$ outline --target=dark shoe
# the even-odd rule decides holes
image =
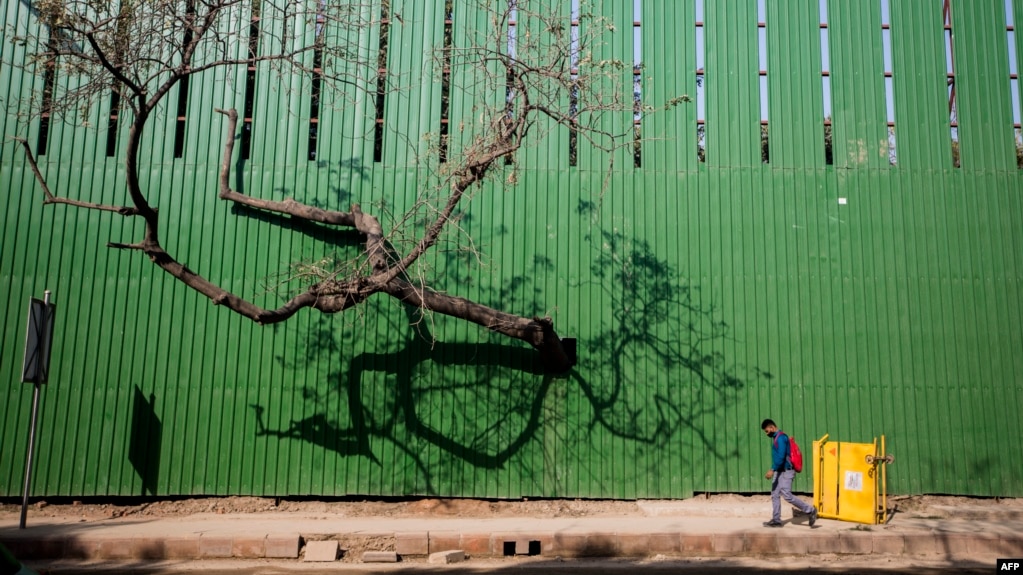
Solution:
[[[808,523],[810,527],[814,526],[818,518],[818,512],[816,508],[815,507],[809,516],[809,518]]]
[[[783,522],[771,520],[773,521],[764,522],[762,526],[769,527],[783,527]]]

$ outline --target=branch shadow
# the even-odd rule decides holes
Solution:
[[[576,376],[578,384],[590,400],[594,413],[593,425],[601,425],[620,437],[651,445],[663,445],[683,430],[688,430],[704,451],[720,459],[739,456],[738,448],[724,449],[707,435],[702,422],[735,402],[749,380],[757,378],[773,379],[772,374],[757,367],[737,364],[722,352],[724,342],[739,343],[730,334],[730,328],[713,305],[702,302],[699,287],[689,282],[667,260],[659,258],[649,242],[628,236],[618,230],[599,230],[587,238],[597,256],[591,262],[591,281],[578,285],[598,292],[611,317],[594,336],[579,345],[588,352],[580,355],[580,367],[575,373],[594,374],[589,377]],[[637,396],[633,390],[653,387],[645,379],[650,370],[655,370],[663,384],[646,396]],[[647,366],[646,373],[636,369],[638,364]]]
[[[265,409],[258,405],[249,405],[255,412],[257,427],[256,435],[274,437],[280,439],[299,439],[319,446],[343,456],[365,456],[379,465],[379,460],[374,456],[369,447],[369,437],[364,427],[358,425],[348,428],[342,428],[329,420],[325,414],[317,414],[301,420],[293,420],[287,429],[273,430],[266,427],[264,420]]]
[[[319,198],[319,189],[315,186],[311,187],[307,197],[301,197],[286,188],[273,188],[271,191],[274,196],[291,196],[297,201],[310,206],[326,210],[336,210],[347,211],[353,199],[351,190],[339,184],[328,184],[327,189],[327,201]],[[367,182],[370,178],[372,168],[364,164],[361,158],[354,157],[335,161],[321,160],[315,161],[316,170],[327,170],[327,182],[340,182],[345,180]],[[238,153],[232,170],[235,191],[246,195],[246,177],[252,177],[245,172],[246,164],[257,165],[251,158],[247,159]],[[242,215],[252,216],[256,213],[267,213],[250,208],[244,211],[232,212]],[[242,132],[232,135],[236,142],[242,140]]]
[[[648,243],[614,230],[599,230],[586,239],[593,244],[590,280],[571,286],[583,296],[599,297],[595,328],[579,337],[580,364],[562,376],[545,375],[535,350],[518,342],[437,341],[428,327],[449,319],[424,320],[420,310],[406,306],[387,317],[383,333],[404,334],[398,341],[373,340],[388,351],[355,352],[346,366],[328,374],[330,388],[307,386],[302,392],[318,411],[277,430],[265,427],[262,406],[254,405],[259,435],[310,442],[341,456],[364,456],[381,468],[412,468],[428,494],[437,494],[439,480],[462,462],[472,469],[489,470],[531,465],[522,454],[542,451],[545,465],[555,466],[558,451],[588,442],[597,431],[625,440],[630,449],[675,449],[686,445],[704,458],[731,459],[740,456],[735,443],[721,443],[709,435],[707,422],[734,403],[751,378],[773,378],[769,372],[735,363],[726,356],[724,342],[739,346],[714,306],[702,303],[698,290]],[[286,369],[301,369],[351,348],[327,321],[302,331],[308,344]],[[504,309],[523,309],[539,300],[533,275],[555,267],[551,261],[539,257],[527,273],[505,281],[493,292]],[[565,397],[579,398],[580,408],[565,408]],[[332,411],[326,407],[340,398],[344,406]]]
[[[344,380],[353,414],[361,412],[357,419],[365,423],[371,433],[393,445],[407,456],[425,482],[427,492],[436,493],[430,463],[423,455],[431,446],[478,469],[502,469],[535,435],[541,424],[542,408],[553,380],[552,376],[544,374],[538,356],[531,348],[491,343],[429,343],[421,339],[411,339],[403,349],[394,353],[365,353],[355,357]],[[379,414],[357,400],[370,371],[374,379],[382,376],[395,384],[391,409]],[[451,368],[485,366],[475,378],[471,376],[426,380],[424,371],[453,372]],[[528,390],[513,390],[499,374],[508,371],[522,372],[536,377],[526,378]],[[503,403],[505,410],[482,409],[484,419],[473,422],[472,414],[482,405],[491,406],[496,401]],[[433,397],[439,394],[449,397],[443,413],[436,412]]]
[[[305,441],[322,447],[342,456],[364,456],[379,466],[384,465],[370,446],[388,443],[404,454],[424,480],[427,493],[436,493],[429,462],[424,455],[424,446],[429,445],[481,469],[500,469],[532,439],[541,424],[544,402],[554,378],[544,372],[540,359],[531,347],[491,343],[451,343],[431,341],[421,332],[409,338],[399,350],[385,353],[367,352],[354,355],[347,371],[330,374],[330,379],[338,384],[336,390],[325,394],[310,386],[303,389],[305,399],[322,406],[331,399],[326,394],[335,393],[346,398],[347,427],[331,422],[324,412],[290,422],[287,429],[271,430],[263,423],[263,406],[251,405],[257,417],[257,435]],[[438,393],[460,397],[450,401],[447,414],[463,418],[471,405],[489,404],[497,397],[516,396],[506,409],[499,412],[486,411],[490,418],[482,429],[469,430],[464,434],[452,433],[447,416],[439,424],[435,413],[423,414],[419,410],[432,404],[430,398]],[[328,334],[320,329],[302,361],[315,360],[316,355],[338,349],[339,342],[323,338]],[[437,370],[448,374],[454,368],[471,366],[483,369],[477,377],[452,377],[439,383],[428,374]],[[508,371],[526,374],[531,381],[530,389],[515,393],[499,373]],[[381,395],[373,384],[381,379],[394,386]],[[402,306],[410,318],[418,313],[418,309]]]
[[[316,241],[336,248],[355,248],[361,246],[365,240],[361,233],[356,230],[347,228],[339,228],[286,215],[269,212],[243,205],[236,204],[231,206],[231,214],[270,224],[281,229],[303,234]]]

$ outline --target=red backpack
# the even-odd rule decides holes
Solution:
[[[790,450],[788,458],[794,470],[799,474],[803,468],[803,459],[801,451],[797,443],[793,437],[786,434],[785,435],[789,438]],[[777,434],[774,440],[775,446],[777,445]],[[785,433],[779,430],[778,434],[783,434]]]

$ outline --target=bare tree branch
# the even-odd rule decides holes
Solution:
[[[138,215],[138,211],[134,208],[126,206],[119,206],[99,204],[55,196],[51,191],[45,179],[41,173],[34,155],[28,143],[24,138],[18,137],[12,137],[12,139],[20,143],[26,154],[26,158],[35,177],[43,191],[44,195],[44,204],[61,204],[81,208],[112,212],[125,216],[131,216]]]
[[[597,150],[612,151],[631,144],[633,103],[622,79],[632,72],[619,61],[595,59],[600,37],[609,28],[596,21],[577,36],[568,33],[564,6],[519,3],[498,7],[483,0],[474,8],[489,14],[489,25],[462,31],[458,48],[444,48],[439,69],[463,68],[466,84],[450,87],[464,92],[462,99],[475,104],[460,122],[459,146],[439,175],[439,185],[425,185],[413,206],[386,230],[378,218],[354,201],[348,213],[304,204],[293,199],[272,200],[234,190],[229,186],[238,111],[215,109],[227,117],[218,198],[238,205],[316,223],[356,230],[365,238],[363,251],[350,260],[300,278],[306,285],[276,309],[266,309],[219,286],[177,261],[161,244],[159,211],[150,204],[141,180],[141,142],[149,121],[163,110],[168,93],[183,80],[219,68],[270,66],[282,75],[309,82],[314,70],[308,58],[317,53],[317,81],[339,93],[355,88],[379,97],[388,84],[377,59],[364,44],[367,29],[389,18],[390,3],[374,8],[357,0],[263,0],[250,12],[242,0],[184,0],[184,4],[163,0],[106,7],[89,0],[43,0],[39,9],[41,21],[60,36],[37,55],[36,62],[60,63],[62,72],[81,81],[61,83],[57,112],[86,109],[111,93],[124,94],[132,111],[125,150],[124,177],[131,206],[108,206],[53,197],[25,140],[20,140],[47,202],[143,217],[145,224],[143,238],[135,243],[110,242],[110,248],[144,252],[155,265],[213,302],[263,325],[285,321],[305,308],[336,314],[358,305],[379,292],[422,310],[461,319],[534,346],[551,371],[565,371],[572,366],[549,317],[520,316],[432,289],[424,256],[449,240],[458,245],[459,219],[465,204],[503,164],[525,146],[533,145],[557,126],[567,126]],[[513,48],[508,33],[513,8],[519,25],[530,24],[545,33],[519,35]],[[237,26],[246,18],[275,21],[276,26]],[[312,22],[319,27],[305,38],[293,32]],[[337,28],[329,43],[320,34]]]

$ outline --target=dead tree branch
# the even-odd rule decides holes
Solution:
[[[143,172],[142,141],[151,119],[165,112],[168,94],[186,79],[212,70],[269,69],[282,76],[281,86],[288,91],[315,75],[318,83],[343,98],[353,89],[378,97],[391,88],[365,32],[377,25],[382,34],[391,4],[350,0],[264,0],[251,4],[237,0],[184,0],[105,5],[88,0],[39,2],[39,19],[52,33],[28,65],[41,64],[75,79],[54,83],[59,93],[47,94],[46,114],[84,113],[115,94],[126,101],[121,115],[128,126],[124,168],[128,206],[104,205],[57,197],[51,192],[26,141],[19,139],[44,195],[44,202],[141,217],[145,223],[143,237],[135,242],[108,242],[110,248],[141,252],[172,277],[221,306],[263,325],[285,321],[305,308],[336,314],[358,305],[379,292],[422,310],[461,319],[534,346],[551,371],[566,371],[573,363],[562,347],[551,318],[519,316],[433,289],[425,274],[427,254],[462,231],[458,223],[468,201],[524,146],[534,145],[555,127],[566,126],[594,149],[613,152],[632,143],[631,67],[613,59],[598,59],[600,36],[613,28],[599,21],[589,22],[578,35],[569,32],[570,21],[562,3],[540,1],[499,6],[482,0],[473,9],[488,17],[475,20],[491,24],[459,32],[459,48],[444,47],[438,69],[462,68],[466,85],[449,85],[465,101],[476,102],[460,123],[466,130],[443,171],[438,169],[440,184],[424,186],[416,203],[389,228],[355,201],[349,211],[328,210],[289,199],[272,200],[232,190],[229,184],[239,117],[235,110],[215,110],[228,118],[219,177],[219,198],[234,204],[315,223],[355,230],[366,239],[358,256],[321,273],[276,309],[268,309],[228,291],[175,259],[161,244],[161,220],[139,175]],[[514,9],[519,31],[530,26],[542,33],[517,35],[513,51],[508,30]],[[296,32],[312,24],[318,28],[306,35]],[[419,134],[404,134],[407,142],[415,142]],[[314,51],[320,64],[312,65]]]

